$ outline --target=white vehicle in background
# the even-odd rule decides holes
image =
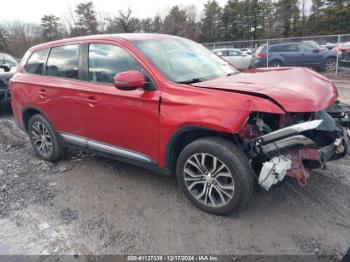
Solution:
[[[321,47],[326,48],[329,50],[331,50],[337,46],[337,43],[332,43],[328,42],[328,43],[321,45]]]
[[[240,69],[246,69],[249,67],[252,56],[252,55],[245,54],[241,51],[237,49],[229,48],[221,48],[223,49],[218,49],[212,50],[213,52],[223,58],[227,61],[229,62],[237,68]]]
[[[240,51],[244,54],[248,55],[252,55],[253,54],[253,50],[249,48],[239,48],[239,52]]]

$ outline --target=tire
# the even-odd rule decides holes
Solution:
[[[28,125],[28,134],[30,138],[31,143],[37,156],[43,159],[43,160],[53,162],[61,158],[64,152],[64,149],[57,134],[53,129],[49,122],[43,115],[37,114],[30,118]],[[44,139],[44,145],[43,142],[43,137]]]
[[[327,58],[324,62],[323,71],[328,72],[334,72],[336,69],[336,58],[330,57],[332,58]]]
[[[278,60],[274,60],[269,63],[269,67],[282,67],[283,65],[284,64],[280,61]]]
[[[180,154],[177,161],[176,172],[177,179],[182,189],[191,202],[197,207],[207,212],[219,215],[226,215],[238,210],[246,205],[252,196],[254,188],[254,173],[245,155],[232,143],[220,138],[210,137],[197,140],[186,146]],[[204,157],[204,165],[198,165],[197,159],[201,163]],[[216,170],[214,167],[215,157],[216,159]],[[210,171],[205,173],[203,167]],[[219,170],[223,163],[224,168]],[[223,190],[222,186],[226,187]]]

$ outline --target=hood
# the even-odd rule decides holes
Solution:
[[[338,94],[335,86],[330,80],[315,72],[309,69],[303,68],[278,68],[271,69],[268,68],[264,69],[252,69],[232,76],[191,84],[194,86],[204,88],[216,89],[248,94],[254,96],[265,97],[272,100],[288,112],[316,112],[321,111],[329,107],[336,102]]]

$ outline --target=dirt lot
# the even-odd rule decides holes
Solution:
[[[258,191],[247,209],[229,217],[221,217],[208,214],[194,208],[180,191],[174,178],[161,176],[135,167],[79,152],[69,152],[65,159],[55,164],[47,163],[36,158],[26,136],[15,126],[11,112],[1,112],[0,117],[0,254],[155,254],[159,253],[166,254],[329,254],[340,257],[350,245],[350,157],[328,165],[328,170],[315,172],[306,188],[300,188],[294,181],[288,180],[270,192]],[[342,84],[339,89],[343,101],[350,102],[350,85]]]

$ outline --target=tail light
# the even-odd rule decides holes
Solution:
[[[257,54],[256,53],[256,57],[261,59],[265,57],[265,54],[261,52]]]

